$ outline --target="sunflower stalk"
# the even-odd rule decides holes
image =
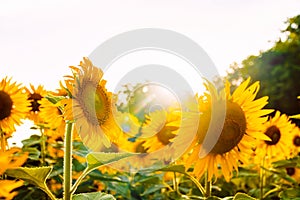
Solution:
[[[264,190],[265,175],[265,165],[264,167],[265,161],[265,157],[264,157],[261,162],[260,173],[260,199],[263,199],[264,197],[264,193],[263,188]]]
[[[72,130],[73,124],[70,122],[68,122],[66,126],[66,128],[64,144],[65,151],[64,156],[64,181],[63,185],[64,191],[63,199],[66,200],[71,200],[72,198],[71,188],[72,186],[72,136],[73,132]]]
[[[91,170],[90,170],[87,168],[85,168],[85,169],[82,173],[78,178],[74,184],[71,188],[70,192],[72,193],[70,194],[74,194],[78,187],[82,181],[87,175]]]
[[[211,197],[211,190],[212,186],[211,188],[211,182],[208,178],[208,171],[206,171],[205,174],[205,197],[207,198]]]
[[[189,177],[189,178],[197,187],[202,194],[205,195],[205,189],[198,180],[191,175],[187,173],[184,174]]]
[[[176,178],[177,180],[176,173],[177,172],[174,172],[173,183],[174,187],[174,191],[178,194],[179,194],[178,184]]]
[[[41,139],[41,165],[44,166],[45,164],[46,147],[46,137],[44,133],[43,128],[40,127]]]

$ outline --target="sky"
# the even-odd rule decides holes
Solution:
[[[54,0],[41,1],[35,0],[0,0],[0,79],[10,75],[14,80],[27,86],[31,83],[35,85],[42,84],[47,89],[52,90],[58,87],[58,82],[64,75],[70,74],[69,65],[78,65],[83,56],[89,56],[94,49],[110,38],[124,32],[142,28],[160,28],[174,31],[186,36],[200,45],[213,61],[221,75],[225,75],[228,68],[233,62],[240,62],[248,56],[270,48],[281,35],[280,31],[285,27],[284,23],[288,18],[300,14],[300,0],[253,0],[249,1],[233,0],[127,0],[94,1],[88,0],[83,1],[77,0],[68,1]],[[30,123],[25,126],[31,127]]]
[[[260,50],[265,50],[271,47],[274,41],[279,38],[281,29],[285,28],[284,21],[300,13],[300,0],[253,0],[249,1],[229,0],[139,0],[81,1],[77,0],[69,1],[52,0],[48,1],[27,0],[29,1],[0,0],[0,53],[1,57],[0,64],[0,79],[7,75],[13,77],[13,79],[26,85],[30,83],[36,84],[43,84],[48,89],[53,89],[58,86],[58,82],[65,75],[70,73],[68,66],[73,65],[78,65],[83,56],[88,56],[95,48],[108,39],[123,32],[141,28],[160,28],[172,30],[185,35],[200,45],[207,53],[217,67],[220,74],[224,75],[230,64],[241,61],[251,54],[258,54]]]

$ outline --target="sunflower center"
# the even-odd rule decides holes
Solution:
[[[148,148],[146,148],[143,146],[144,142],[139,143],[136,147],[135,151],[137,151],[134,153],[147,153]]]
[[[289,167],[291,168],[286,168],[286,171],[289,176],[291,176],[295,174],[295,168]]]
[[[227,103],[226,112],[225,122],[221,133],[219,138],[217,142],[211,151],[212,153],[219,154],[223,154],[230,151],[231,150],[239,144],[245,133],[246,129],[246,118],[244,112],[239,105],[233,102],[228,101]]]
[[[300,146],[300,136],[296,136],[295,138],[294,136],[293,143],[294,145],[298,147]]]
[[[109,117],[110,105],[109,99],[106,93],[103,88],[99,85],[96,86],[92,82],[85,84],[84,87],[83,86],[82,91],[80,99],[82,100],[81,105],[83,105],[85,115],[89,120],[91,123],[96,124],[102,125],[108,118]]]
[[[42,96],[41,95],[37,93],[30,94],[30,97],[27,99],[31,101],[31,111],[36,112],[40,111],[39,110],[39,106],[42,105],[37,102],[42,99]]]
[[[0,91],[0,120],[6,119],[5,118],[10,116],[12,108],[13,108],[13,102],[11,98],[10,99],[10,95],[3,91]]]
[[[177,128],[179,127],[172,126],[168,126],[170,127],[165,127],[157,133],[157,137],[160,142],[164,145],[166,145],[170,143],[170,139],[174,138],[176,136],[173,132],[179,129]]]
[[[275,145],[279,142],[281,135],[280,131],[277,127],[273,125],[273,126],[270,127],[266,130],[265,135],[266,135],[272,140],[270,141],[266,141],[264,142],[268,145]]]

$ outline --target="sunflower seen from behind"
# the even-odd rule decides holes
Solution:
[[[212,84],[207,81],[205,85],[209,93],[205,93],[205,97],[199,97],[199,106],[201,113],[199,123],[198,133],[191,150],[186,161],[187,168],[193,165],[193,174],[199,178],[207,171],[208,176],[208,180],[210,180],[214,177],[216,178],[222,174],[227,182],[230,180],[233,174],[233,170],[238,170],[239,161],[246,162],[248,156],[250,156],[255,139],[269,140],[269,138],[262,133],[263,124],[267,119],[266,115],[272,112],[272,110],[262,109],[267,103],[268,97],[264,97],[254,100],[259,90],[259,82],[256,82],[249,86],[250,78],[247,78],[231,95],[230,90],[230,85],[227,81],[224,89],[218,93],[216,89]],[[222,127],[221,133],[214,146],[209,153],[204,145],[203,147],[203,141],[207,134],[215,134],[207,131],[210,123],[212,110],[211,106],[213,101],[218,102],[222,101],[222,98],[225,98],[226,106],[226,113],[224,123]],[[204,152],[207,153],[203,156],[198,156]],[[212,127],[218,124],[211,124]],[[212,123],[219,123],[217,121]],[[221,171],[218,170],[220,166]]]
[[[28,113],[30,109],[30,103],[27,99],[27,96],[23,88],[21,85],[11,81],[11,77],[9,80],[7,77],[1,80],[0,85],[0,132],[3,132],[8,134],[12,134],[16,129],[15,130],[15,125],[21,125],[22,121],[21,120],[25,118]]]
[[[296,126],[290,122],[288,115],[282,114],[278,111],[276,111],[275,116],[270,118],[265,124],[264,122],[264,128],[263,133],[271,139],[270,141],[257,141],[256,150],[256,155],[259,156],[260,160],[264,160],[266,164],[270,164],[271,162],[286,159],[291,157],[291,152],[292,134]]]
[[[71,93],[69,98],[61,101],[65,105],[64,110],[64,115],[66,120],[74,120],[76,129],[85,145],[92,150],[98,151],[105,147],[110,147],[110,141],[116,140],[121,132],[121,130],[114,120],[113,111],[114,102],[112,93],[107,91],[106,86],[106,81],[102,79],[103,73],[101,69],[94,66],[90,60],[85,57],[80,63],[79,67],[71,67],[73,73],[73,77],[69,77],[71,83],[73,83],[72,87],[66,89]]]

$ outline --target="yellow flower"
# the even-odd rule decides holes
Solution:
[[[159,110],[150,113],[148,118],[148,122],[141,128],[142,136],[146,137],[144,145],[143,143],[144,148],[148,150],[148,152],[153,152],[160,149],[169,144],[170,144],[175,137],[178,132],[181,122],[181,113],[178,111],[174,110],[167,112]],[[151,136],[152,137],[147,137],[147,136]]]
[[[277,111],[274,117],[270,118],[264,125],[264,134],[269,137],[272,141],[258,141],[257,144],[256,152],[259,157],[265,160],[266,164],[269,164],[274,161],[281,160],[285,159],[290,157],[291,151],[291,149],[292,133],[295,127],[295,125],[290,122],[288,117],[284,114],[281,115],[279,111]]]
[[[238,165],[239,161],[246,162],[246,158],[251,154],[255,138],[269,140],[262,132],[263,124],[267,119],[267,117],[262,117],[272,112],[272,110],[262,109],[267,103],[268,97],[264,97],[254,100],[259,90],[259,81],[249,86],[250,78],[248,78],[231,95],[230,90],[230,85],[227,81],[224,89],[218,93],[212,84],[208,82],[206,87],[210,93],[198,98],[200,111],[203,113],[200,116],[198,131],[197,136],[191,151],[188,154],[186,165],[188,167],[194,165],[193,172],[194,175],[199,178],[207,171],[209,180],[220,175],[219,168],[220,167],[226,181],[229,181],[232,176],[233,169],[238,170]],[[220,126],[218,120],[210,121],[212,110],[211,105],[213,101],[218,106],[222,98],[225,98],[226,104],[226,112],[224,124]],[[203,140],[207,134],[215,134],[215,130],[219,131],[214,127],[223,127],[220,135],[214,147],[208,152],[207,147],[203,145]],[[212,131],[208,132],[209,126],[213,126]],[[204,156],[198,156],[204,152],[208,154]],[[218,110],[218,107],[214,108]]]
[[[15,132],[15,125],[20,125],[21,123],[21,119],[25,118],[30,108],[29,109],[30,104],[27,100],[27,97],[20,85],[15,82],[12,83],[11,80],[6,77],[0,82],[0,131],[11,134],[11,133]]]
[[[300,129],[296,126],[292,133],[292,149],[291,156],[295,156],[299,154],[300,152]]]
[[[299,183],[300,183],[300,168],[294,167],[288,167],[290,168],[286,168],[286,173],[296,181]]]
[[[148,149],[143,146],[143,143],[144,145],[146,138],[145,140],[142,136],[141,138],[141,133],[142,123],[139,122],[138,118],[133,115],[129,113],[118,113],[116,116],[116,120],[119,124],[122,130],[122,131],[121,135],[120,133],[118,139],[113,142],[114,146],[115,144],[118,152],[141,153],[139,155],[133,156],[122,160],[117,162],[117,167],[119,170],[121,165],[122,166],[128,170],[127,166],[131,170],[139,169],[144,166],[148,166],[150,161],[151,161],[148,156]]]
[[[41,123],[42,121],[39,115],[40,109],[40,100],[47,94],[46,90],[44,90],[43,86],[39,85],[36,89],[31,83],[30,85],[30,89],[26,88],[25,87],[28,96],[28,100],[29,100],[31,104],[30,108],[32,109],[29,111],[28,118],[36,123]]]
[[[40,116],[43,120],[45,128],[45,134],[52,137],[56,138],[60,137],[63,138],[65,130],[65,123],[64,118],[60,109],[60,103],[57,103],[55,104],[51,102],[46,98],[44,98],[39,101],[39,102],[41,105],[39,109],[40,109]]]
[[[24,164],[28,157],[28,153],[25,153],[19,156],[15,156],[14,154],[19,152],[22,150],[20,149],[15,147],[5,151],[0,151],[0,175],[2,175],[7,169],[12,168],[18,167]]]
[[[59,182],[53,179],[50,179],[48,186],[52,192],[55,192],[53,193],[58,194],[62,187],[62,183]]]
[[[18,193],[19,192],[13,191],[13,190],[23,185],[24,181],[20,180],[16,181],[17,180],[0,180],[0,197],[1,199],[4,198],[7,200],[10,200],[14,198]]]
[[[121,130],[114,120],[113,112],[114,108],[114,101],[112,97],[112,93],[107,91],[105,87],[106,81],[102,79],[103,74],[102,70],[94,66],[88,58],[83,58],[83,61],[79,64],[80,68],[72,67],[73,71],[74,84],[72,88],[67,88],[71,93],[71,99],[62,100],[62,102],[65,106],[64,110],[65,120],[75,120],[75,127],[83,142],[87,147],[95,151],[102,150],[103,146],[110,147],[110,140],[113,141],[117,140]]]

